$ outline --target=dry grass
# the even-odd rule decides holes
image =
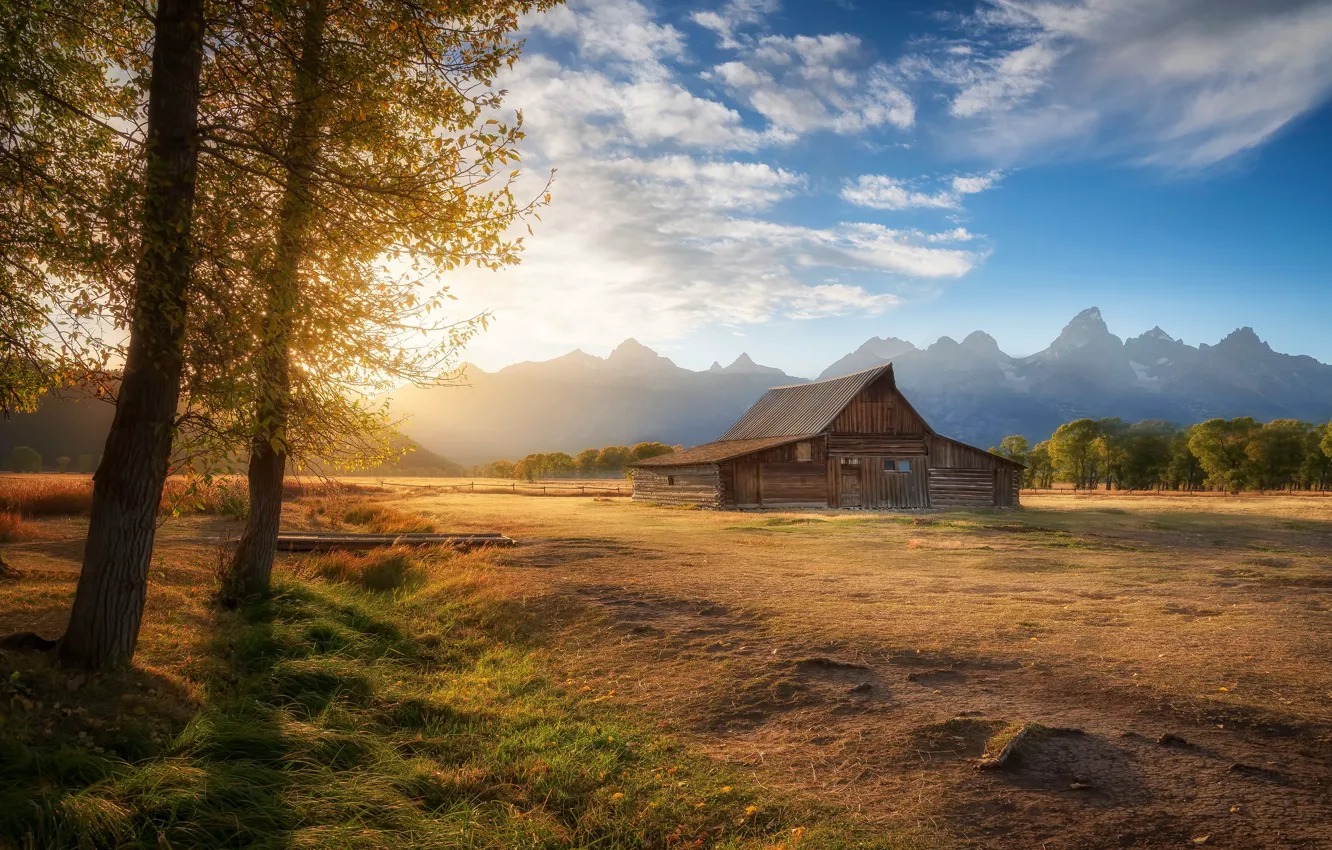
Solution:
[[[1127,496],[1027,496],[1022,510],[901,515],[820,511],[780,514],[665,510],[612,499],[534,499],[412,490],[409,494],[313,500],[288,507],[287,525],[341,525],[353,509],[413,523],[425,517],[438,531],[498,530],[520,539],[520,549],[486,556],[509,598],[534,611],[552,609],[564,627],[544,637],[565,682],[633,704],[714,757],[773,787],[845,804],[897,833],[1000,848],[1054,846],[1100,846],[1117,834],[1144,847],[1182,846],[1198,835],[1228,836],[1229,846],[1266,847],[1275,833],[1316,847],[1332,809],[1312,792],[1332,779],[1332,499],[1296,496],[1228,499]],[[342,556],[312,559],[302,576],[377,594],[415,580],[386,554],[383,560]],[[1016,768],[978,774],[975,767],[995,731],[1030,722],[1054,731],[1037,739]],[[67,595],[25,568],[26,610],[11,592],[0,618],[19,628],[39,621],[36,608]],[[149,596],[166,604],[150,611],[149,644],[185,624],[153,619],[193,610],[168,579]],[[1271,767],[1292,779],[1267,785],[1225,768],[1231,763]],[[1165,749],[1154,742],[1164,731],[1181,734],[1191,746]],[[15,566],[38,564],[38,550],[23,550]],[[182,528],[211,528],[201,516],[180,521]]]
[[[92,477],[87,475],[33,474],[20,475],[0,473],[0,511],[7,511],[27,517],[78,516],[89,514],[92,502]],[[174,476],[166,480],[160,504],[160,512],[171,515],[198,514],[244,517],[248,510],[248,491],[245,479],[239,476],[222,476],[210,480]],[[283,499],[320,498],[378,491],[376,486],[333,480],[312,480],[288,479],[284,484]]]

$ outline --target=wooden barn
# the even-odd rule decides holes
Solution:
[[[837,508],[900,509],[1017,506],[1023,465],[935,433],[897,388],[891,363],[839,378],[771,389],[717,441],[668,455],[646,459],[632,465],[634,500],[717,508],[760,509]]]

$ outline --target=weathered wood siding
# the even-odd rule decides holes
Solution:
[[[718,464],[707,464],[697,466],[654,469],[640,468],[633,471],[633,500],[638,501],[649,501],[663,504],[692,505],[715,508],[723,506],[722,477]]]
[[[927,430],[925,423],[915,412],[896,389],[890,375],[886,375],[856,395],[834,420],[828,431],[833,435],[864,434],[884,436],[923,435]]]
[[[811,462],[787,462],[783,463],[764,463],[759,465],[759,504],[766,508],[824,508],[828,505],[824,465]]]
[[[919,437],[906,437],[871,435],[848,435],[834,434],[827,437],[828,452],[829,456],[848,456],[853,457],[876,456],[901,457],[906,458],[926,455],[925,441]]]
[[[956,507],[989,507],[995,504],[995,474],[994,470],[957,468],[935,468],[929,469],[929,483],[931,504],[935,507],[947,508]]]
[[[858,463],[848,464],[842,461],[854,459],[844,456],[830,457],[825,483],[830,493],[829,504],[837,507],[892,508],[930,508],[929,474],[927,459],[924,454],[908,455],[864,455],[854,458]],[[884,471],[885,460],[908,461],[911,467],[909,472]]]

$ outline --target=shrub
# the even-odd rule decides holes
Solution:
[[[25,473],[36,473],[41,471],[42,465],[41,455],[35,450],[27,446],[17,446],[12,451],[10,457],[10,467],[14,472]]]
[[[64,474],[68,472],[71,464],[71,459],[67,456],[61,456],[56,459],[57,472]]]

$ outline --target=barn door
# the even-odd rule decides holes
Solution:
[[[734,468],[735,480],[735,501],[737,507],[759,507],[759,477],[757,464],[749,463],[736,464]]]
[[[840,497],[838,506],[844,508],[855,507],[861,507],[863,503],[862,486],[862,468],[859,458],[841,458],[839,464],[839,491]]]

